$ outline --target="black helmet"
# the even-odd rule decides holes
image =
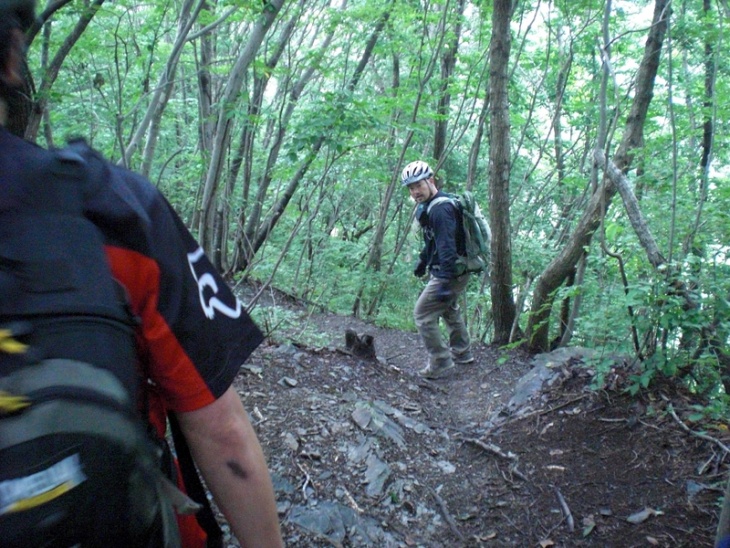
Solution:
[[[23,31],[27,31],[35,21],[35,0],[0,0],[0,18],[5,19],[12,16],[17,22],[19,26]]]
[[[433,176],[433,172],[429,165],[425,162],[418,160],[410,163],[403,169],[401,176],[401,182],[403,186],[408,186]]]

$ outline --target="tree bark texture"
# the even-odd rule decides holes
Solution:
[[[494,322],[494,344],[505,344],[509,342],[510,334],[516,312],[512,290],[512,262],[509,189],[510,169],[510,130],[508,92],[508,70],[511,44],[510,23],[512,8],[512,0],[495,0],[493,10],[493,30],[490,48],[490,105],[491,119],[490,123],[489,186],[490,198],[489,203],[490,221],[492,234],[491,255],[493,259],[491,279],[491,291]]]

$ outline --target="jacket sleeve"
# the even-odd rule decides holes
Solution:
[[[457,239],[458,221],[456,207],[450,202],[445,202],[435,206],[430,213],[431,222],[434,230],[435,244],[440,268],[433,273],[436,277],[448,279],[452,279],[457,277],[457,266],[456,262],[458,258],[457,247]]]

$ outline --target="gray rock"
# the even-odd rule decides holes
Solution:
[[[353,546],[376,546],[386,548],[394,547],[398,545],[393,536],[384,531],[377,521],[371,517],[359,514],[350,507],[335,502],[323,501],[314,507],[308,506],[294,506],[290,511],[288,521],[306,530],[326,538],[335,545],[341,545],[347,538]]]
[[[562,367],[569,365],[571,361],[578,360],[582,362],[587,359],[594,357],[595,351],[581,347],[566,347],[557,349],[548,353],[537,354],[532,360],[533,368],[517,382],[513,395],[507,405],[508,410],[513,413],[520,409],[539,393],[545,384],[551,384],[559,376]]]

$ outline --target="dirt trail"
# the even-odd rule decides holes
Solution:
[[[263,345],[244,368],[236,382],[264,446],[274,478],[286,542],[289,547],[338,546],[364,547],[553,546],[630,547],[634,546],[711,547],[726,466],[724,454],[716,444],[685,433],[669,412],[666,396],[681,417],[692,401],[666,387],[635,403],[621,392],[627,372],[619,368],[608,379],[615,389],[589,392],[590,373],[577,358],[558,354],[549,369],[552,384],[518,409],[508,405],[519,382],[539,362],[520,352],[505,353],[489,346],[475,346],[476,364],[459,367],[449,379],[425,382],[415,374],[427,359],[416,334],[373,327],[353,319],[323,314],[301,315],[326,342],[314,348],[280,340]],[[346,328],[374,335],[377,360],[358,359],[344,352]],[[727,431],[719,429],[708,434],[728,444]]]

